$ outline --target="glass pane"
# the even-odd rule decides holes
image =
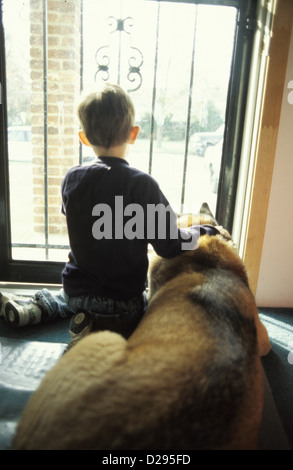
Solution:
[[[206,200],[215,212],[217,196],[217,184],[221,160],[226,104],[236,21],[236,10],[230,7],[138,0],[83,0],[57,0],[50,2],[39,0],[4,0],[3,5],[6,48],[11,226],[13,259],[65,261],[68,250],[68,240],[64,217],[60,212],[60,186],[63,176],[70,167],[81,162],[86,165],[94,161],[94,155],[87,147],[80,149],[78,138],[79,123],[75,112],[82,92],[92,91],[104,82],[118,83],[130,92],[136,108],[136,119],[141,128],[140,135],[129,156],[130,164],[152,174],[157,180],[172,206],[179,212],[183,203],[189,212]]]

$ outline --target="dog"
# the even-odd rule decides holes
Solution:
[[[150,296],[147,312],[128,341],[117,333],[107,331],[92,333],[66,352],[44,378],[36,392],[31,397],[21,417],[13,443],[13,449],[56,450],[60,449],[101,450],[224,450],[257,449],[263,408],[263,379],[261,356],[267,354],[271,347],[266,329],[260,321],[254,298],[250,290],[246,270],[227,231],[218,226],[207,204],[203,204],[200,217],[190,217],[188,224],[198,222],[214,227],[214,235],[202,235],[197,249],[185,252],[174,259],[155,258],[150,266],[149,279]]]

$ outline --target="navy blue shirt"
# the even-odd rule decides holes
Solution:
[[[114,157],[101,157],[91,166],[76,166],[68,171],[62,183],[62,210],[66,217],[71,251],[67,262],[62,273],[63,287],[68,296],[89,295],[97,295],[125,301],[141,294],[145,288],[148,268],[148,244],[151,243],[158,255],[168,258],[178,255],[182,250],[182,242],[186,240],[186,234],[191,240],[190,231],[177,228],[177,216],[170,208],[169,203],[161,191],[158,184],[150,175],[129,166],[126,160]],[[162,211],[154,211],[161,207]]]

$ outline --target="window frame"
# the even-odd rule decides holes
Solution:
[[[233,228],[233,222],[242,143],[252,52],[256,23],[257,2],[253,0],[146,0],[153,1],[184,3],[190,3],[198,5],[210,5],[229,6],[237,8],[238,12],[230,79],[227,98],[226,121],[222,160],[219,181],[216,216],[220,224],[224,226],[231,232]],[[10,211],[9,190],[9,173],[7,127],[7,111],[5,72],[5,55],[4,32],[2,21],[2,0],[0,0],[0,100],[0,281],[26,283],[51,284],[61,284],[61,272],[64,266],[64,262],[13,260],[11,254]]]

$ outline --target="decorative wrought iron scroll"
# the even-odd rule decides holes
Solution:
[[[127,92],[133,92],[137,90],[141,87],[142,81],[141,68],[143,64],[143,55],[140,49],[131,45],[130,41],[127,53],[127,59],[128,67],[126,79],[131,85]],[[119,36],[117,45],[118,49],[117,72],[117,82],[120,86],[121,76],[121,60],[124,61],[125,51],[122,58],[122,33],[128,34],[130,39],[131,35],[130,29],[133,27],[134,22],[133,18],[129,17],[122,19],[118,19],[112,16],[108,17],[108,25],[110,28],[110,34],[119,33]],[[110,45],[105,45],[96,50],[95,59],[98,66],[98,69],[95,75],[95,81],[100,76],[103,81],[110,81],[111,48]]]

